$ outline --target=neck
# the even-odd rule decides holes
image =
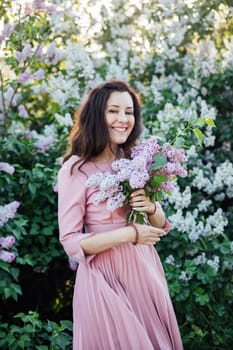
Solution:
[[[97,156],[92,159],[97,162],[103,161],[101,162],[108,162],[116,160],[119,156],[120,154],[120,150],[118,149],[114,150],[110,149],[106,149],[106,150]]]

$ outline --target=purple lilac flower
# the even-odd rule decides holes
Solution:
[[[22,104],[18,106],[18,115],[24,119],[27,119],[29,116],[27,111],[24,105],[22,105]]]
[[[31,77],[31,72],[28,70],[25,71],[21,73],[20,74],[18,80],[19,83],[23,84],[28,81]]]
[[[146,171],[146,159],[144,157],[140,156],[136,156],[136,157],[132,159],[132,166],[137,169],[142,171]]]
[[[58,183],[54,183],[53,186],[53,191],[57,193],[58,191]]]
[[[161,187],[164,191],[169,192],[173,192],[174,190],[174,185],[170,182],[165,182],[161,184]]]
[[[33,53],[32,48],[30,44],[26,44],[23,49],[22,51],[15,51],[15,58],[16,58],[18,62],[23,62],[28,58],[32,57]]]
[[[6,92],[5,94],[4,92],[4,97],[6,102],[8,103],[12,102],[10,103],[14,106],[18,105],[17,104],[18,96],[19,95],[15,94],[15,90],[10,86],[9,86]]]
[[[37,48],[35,52],[35,54],[40,60],[42,57],[42,48],[43,48],[41,44],[37,47]]]
[[[42,153],[46,153],[46,151],[50,149],[53,144],[55,140],[53,136],[40,136],[40,138],[34,143],[35,147],[41,151]]]
[[[50,63],[52,65],[56,65],[58,62],[60,58],[59,52],[56,47],[56,45],[54,42],[50,44],[47,50],[48,63]]]
[[[113,161],[111,166],[114,171],[118,171],[121,170],[125,168],[129,168],[131,165],[131,160],[123,158],[118,160]]]
[[[37,80],[43,80],[45,76],[45,73],[43,69],[40,69],[33,74],[33,78]]]
[[[15,254],[13,253],[8,252],[4,250],[1,250],[0,248],[0,260],[1,260],[8,263],[12,263],[15,259]]]
[[[10,219],[14,218],[16,212],[20,204],[18,201],[14,201],[6,205],[2,206],[0,206],[0,228]]]
[[[104,179],[107,174],[110,174],[106,172],[107,173],[102,173],[98,172],[98,173],[92,175],[88,178],[87,183],[87,187],[95,186],[96,187],[100,185],[102,180]]]
[[[12,246],[15,242],[15,237],[13,236],[8,236],[6,237],[0,237],[0,248],[8,249],[12,247]]]
[[[105,176],[105,178],[101,181],[100,186],[99,185],[101,191],[108,191],[108,190],[116,188],[116,190],[119,186],[119,182],[117,176],[113,174],[108,174],[110,175]]]
[[[11,175],[14,173],[15,169],[13,166],[5,162],[0,162],[0,171],[3,171]]]
[[[107,211],[108,209],[111,213],[112,212],[118,208],[122,207],[124,203],[125,198],[126,198],[124,194],[121,192],[119,192],[115,194],[117,195],[111,196],[113,197],[108,198],[107,203]]]
[[[69,257],[68,260],[70,269],[73,271],[76,271],[78,266],[78,265],[77,261],[72,257]]]
[[[4,26],[1,36],[0,34],[0,44],[8,37],[10,36],[14,28],[14,26],[8,23]]]
[[[143,188],[148,180],[149,180],[149,174],[146,172],[145,171],[143,172],[135,170],[135,171],[132,172],[129,181],[129,183],[132,189]]]
[[[38,10],[42,10],[46,8],[45,1],[46,0],[34,0],[32,5],[33,9]]]

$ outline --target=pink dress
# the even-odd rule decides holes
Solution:
[[[158,255],[153,246],[137,245],[130,243],[124,243],[96,255],[86,256],[79,244],[81,240],[91,235],[98,234],[127,225],[125,218],[126,208],[120,208],[112,213],[107,211],[105,202],[95,206],[94,201],[97,189],[86,187],[87,176],[75,167],[72,175],[70,175],[71,165],[79,158],[72,156],[61,168],[58,175],[59,217],[60,240],[67,254],[73,257],[79,261],[73,297],[73,350],[179,350],[183,349],[176,318],[170,298],[162,266]],[[111,163],[97,163],[88,162],[82,169],[88,176],[100,171],[111,171]]]

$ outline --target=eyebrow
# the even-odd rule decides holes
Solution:
[[[119,107],[119,105],[108,105],[108,107]],[[125,108],[127,109],[133,109],[133,107],[129,106],[127,107]]]

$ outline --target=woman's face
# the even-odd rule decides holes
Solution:
[[[132,131],[135,123],[134,110],[133,105],[133,101],[131,95],[127,92],[120,92],[116,91],[112,92],[107,102],[105,114],[105,120],[109,130],[110,138],[112,145],[116,145],[125,143],[128,137]]]

